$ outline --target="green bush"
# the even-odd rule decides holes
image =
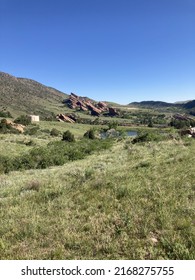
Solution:
[[[84,137],[86,138],[93,139],[97,138],[95,137],[95,133],[94,129],[92,129],[88,130],[86,133],[85,131]]]
[[[30,124],[31,124],[31,118],[28,116],[26,115],[22,115],[20,116],[13,121],[16,123],[21,124],[26,126]]]
[[[68,130],[64,132],[63,135],[62,140],[65,141],[71,142],[75,142],[75,139],[73,134]]]
[[[51,128],[53,129],[51,130],[50,135],[55,137],[59,136],[60,132],[60,131],[55,128]]]
[[[24,134],[27,135],[36,135],[39,129],[39,126],[32,126],[34,127],[29,127],[25,129]]]
[[[150,119],[148,125],[148,127],[153,127],[153,124],[152,119]]]
[[[7,123],[6,119],[2,119],[0,123],[0,133],[6,134],[4,133],[10,133],[19,134],[20,132],[16,129],[11,126],[11,124],[7,124]]]
[[[166,137],[167,136],[160,133],[150,132],[145,132],[143,133],[138,134],[138,136],[133,139],[132,142],[133,144],[141,142],[159,141],[165,140]]]
[[[50,166],[62,165],[68,161],[71,161],[85,158],[87,155],[91,154],[95,151],[97,151],[110,148],[113,142],[113,141],[107,139],[105,140],[95,139],[93,142],[88,139],[82,139],[81,141],[75,142],[69,142],[61,141],[51,142],[45,147],[34,148],[28,153],[11,159],[7,157],[0,157],[0,173],[7,173],[10,171],[17,170],[38,169],[42,169],[46,168]]]
[[[12,118],[12,116],[10,112],[8,111],[0,111],[0,117],[7,118]]]
[[[172,126],[176,128],[177,129],[189,128],[190,126],[194,127],[195,125],[195,120],[186,120],[172,119],[170,123],[170,126]]]

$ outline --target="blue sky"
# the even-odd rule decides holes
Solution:
[[[72,92],[98,100],[107,100],[126,104],[134,101],[153,100],[160,100],[170,102],[195,99],[195,0],[190,0],[0,0],[0,71],[6,72],[18,77],[30,78],[68,93]]]

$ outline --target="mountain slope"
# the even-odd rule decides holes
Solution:
[[[49,87],[30,79],[22,78],[17,78],[6,73],[0,72],[0,110],[4,109],[5,110],[10,111],[13,116],[16,116],[23,113],[34,114],[38,114],[42,116],[49,116],[53,113],[57,113],[62,105],[62,101],[67,97],[67,95],[53,88]]]
[[[149,101],[133,102],[127,105],[133,106],[132,105],[134,106],[146,108],[151,108],[155,109],[160,108],[172,108],[183,109],[187,112],[190,112],[190,110],[195,110],[195,100],[191,100],[191,101],[178,102],[174,103],[170,103],[159,101]]]
[[[190,101],[184,104],[183,107],[187,109],[195,109],[195,100],[191,100],[193,101]]]
[[[154,108],[159,107],[174,107],[172,106],[176,107],[181,106],[181,104],[169,103],[161,101],[142,101],[140,102],[134,102],[127,105],[130,105],[144,107],[156,107]]]

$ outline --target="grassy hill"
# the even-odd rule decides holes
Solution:
[[[170,103],[159,101],[149,101],[133,102],[127,105],[131,106],[134,106],[140,108],[158,109],[167,109],[175,111],[181,111],[189,113],[191,112],[195,112],[195,100],[190,100],[192,101],[188,101],[180,102]]]
[[[187,109],[195,109],[195,100],[191,100],[193,101],[190,101],[186,103],[185,103],[183,107]]]
[[[148,108],[153,107],[151,108],[156,107],[154,108],[158,107],[156,108],[161,107],[169,107],[176,106],[174,107],[178,106],[177,107],[181,105],[179,105],[174,103],[170,103],[159,101],[143,101],[139,102],[133,102],[128,105],[138,106],[145,107],[150,107]]]
[[[129,138],[116,142],[105,151],[97,151],[83,159],[68,162],[62,166],[54,166],[47,169],[37,170],[15,171],[8,174],[0,174],[0,259],[191,259],[195,259],[194,194],[194,186],[195,176],[194,167],[195,143],[193,139],[183,139],[156,142],[132,144]],[[22,141],[23,134],[14,137],[4,138],[5,144],[28,147]],[[45,140],[37,139],[36,145],[46,146]],[[18,153],[24,153],[23,149],[18,149]]]
[[[53,88],[49,87],[30,79],[21,78],[17,78],[6,73],[0,72],[0,111],[4,110],[9,111],[15,117],[21,114],[37,114],[41,116],[49,116],[53,113],[55,114],[59,113],[59,111],[62,105],[62,101],[67,97],[67,95]]]

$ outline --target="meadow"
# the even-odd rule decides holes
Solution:
[[[195,166],[195,139],[180,137],[177,133],[165,138],[151,137],[142,142],[132,143],[132,137],[122,137],[111,139],[104,146],[101,139],[90,140],[90,139],[83,140],[83,135],[91,126],[84,124],[68,124],[53,122],[40,122],[38,134],[32,135],[0,134],[0,156],[8,156],[10,160],[27,155],[35,148],[47,149],[49,143],[60,142],[63,131],[68,129],[75,135],[76,141],[73,145],[94,147],[81,158],[72,158],[61,165],[44,167],[39,169],[18,170],[0,174],[0,259],[195,259]],[[60,136],[54,137],[48,133],[54,127],[60,131]],[[151,127],[146,130],[155,131]],[[57,148],[53,153],[58,153]]]

